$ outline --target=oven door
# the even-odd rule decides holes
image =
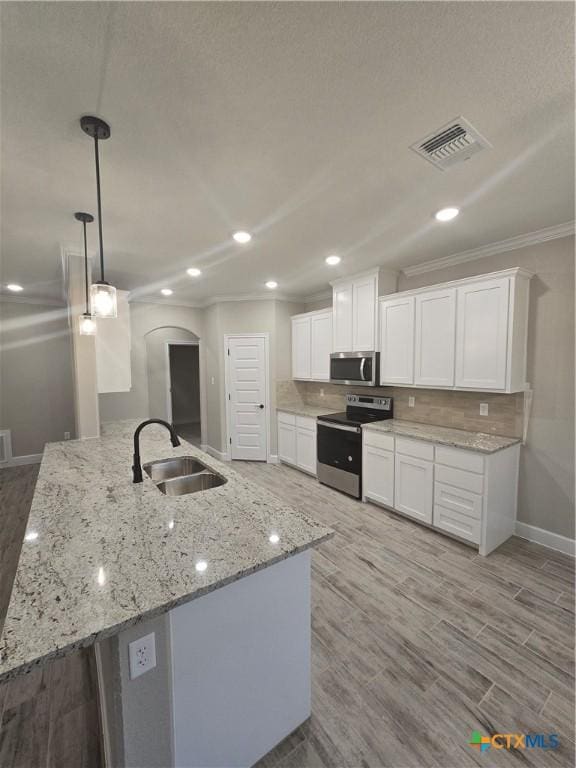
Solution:
[[[368,352],[338,353],[332,353],[330,357],[330,382],[335,383],[358,386],[376,386],[378,373],[378,353]]]
[[[318,480],[323,483],[360,499],[361,483],[362,441],[361,428],[353,426],[317,421],[317,468]]]

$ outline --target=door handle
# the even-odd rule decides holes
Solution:
[[[260,409],[264,409],[264,404],[259,404],[257,407]]]
[[[366,361],[366,360],[365,356],[361,359],[360,370],[360,377],[362,381],[366,381],[364,373],[364,369]]]

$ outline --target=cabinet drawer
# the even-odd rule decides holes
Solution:
[[[363,441],[365,445],[384,450],[393,451],[394,449],[394,435],[368,430],[363,430]]]
[[[437,464],[435,466],[435,477],[436,481],[450,485],[460,489],[464,489],[476,494],[482,494],[483,490],[483,475],[478,474]]]
[[[278,419],[279,423],[282,423],[294,426],[296,425],[296,417],[294,414],[282,412],[283,411],[278,411]]]
[[[461,513],[479,520],[482,513],[482,496],[476,494],[469,491],[447,485],[436,481],[435,486],[434,500],[436,505],[440,505],[445,508],[457,513]]]
[[[296,426],[301,429],[306,429],[314,431],[316,430],[316,419],[312,417],[296,416]]]
[[[436,446],[436,462],[448,466],[480,474],[484,473],[484,458],[481,454],[475,453],[465,450],[441,446]]]
[[[396,437],[396,452],[405,455],[430,461],[434,460],[434,446],[430,443],[425,442],[402,437]]]
[[[438,529],[445,531],[468,541],[478,544],[480,543],[480,520],[468,515],[448,509],[439,504],[435,504],[433,515],[433,526]]]

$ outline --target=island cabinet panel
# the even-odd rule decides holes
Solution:
[[[380,384],[412,384],[414,380],[414,314],[415,300],[413,296],[408,296],[398,299],[380,299]]]
[[[509,280],[506,278],[458,287],[458,318],[456,360],[456,385],[463,388],[496,390],[504,389],[506,385]]]
[[[451,387],[454,383],[455,333],[456,322],[455,317],[456,293],[454,289],[443,290],[420,294],[415,297],[415,384],[424,386]]]
[[[305,552],[282,561],[172,610],[170,615],[174,765],[192,768],[220,768],[224,766],[252,766],[311,715],[311,695],[310,552]]]

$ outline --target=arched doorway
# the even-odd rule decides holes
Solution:
[[[149,410],[151,418],[162,418],[174,424],[179,435],[195,445],[201,446],[202,383],[201,371],[200,339],[193,332],[175,326],[164,326],[148,332],[145,337],[146,347],[149,406]]]

